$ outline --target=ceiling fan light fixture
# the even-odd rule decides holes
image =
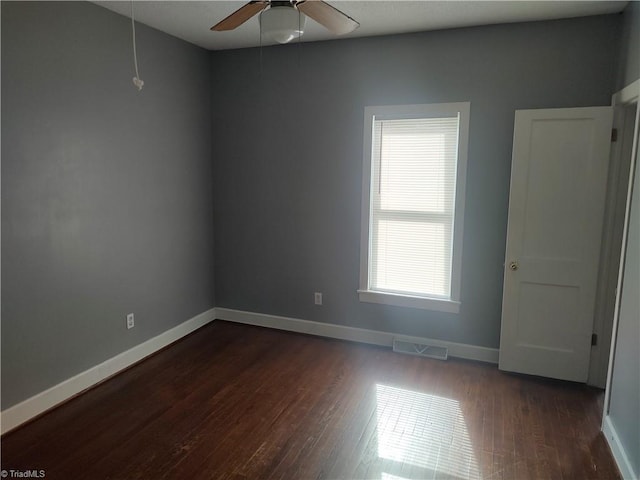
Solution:
[[[261,31],[266,39],[282,44],[287,43],[294,39],[303,35],[305,25],[306,17],[295,8],[288,6],[273,6],[260,14],[260,25]]]

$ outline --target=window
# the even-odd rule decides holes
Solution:
[[[446,104],[371,107],[365,108],[365,130],[361,261],[360,296],[361,301],[429,309],[457,313],[459,309],[462,243],[462,227],[470,103],[452,103]]]

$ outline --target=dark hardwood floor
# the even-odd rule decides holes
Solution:
[[[360,478],[386,480],[417,479],[611,479],[620,478],[600,431],[602,392],[584,386],[500,373],[495,366],[452,359],[445,362],[397,354],[387,349],[216,321],[145,361],[2,438],[2,470],[45,470],[47,479],[272,479]]]

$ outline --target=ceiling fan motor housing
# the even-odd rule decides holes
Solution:
[[[272,6],[260,14],[260,26],[262,34],[269,40],[283,44],[301,36],[304,32],[306,17],[288,2],[272,2]]]

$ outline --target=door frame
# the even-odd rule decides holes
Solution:
[[[614,327],[614,317],[618,279],[620,255],[624,232],[625,212],[633,152],[633,142],[628,152],[624,147],[630,139],[632,143],[638,134],[638,105],[635,118],[630,126],[627,111],[628,107],[638,103],[640,91],[640,79],[612,95],[612,106],[614,110],[613,128],[618,132],[618,139],[611,145],[609,172],[608,178],[599,272],[598,276],[594,314],[593,333],[597,335],[597,344],[591,348],[589,371],[587,384],[604,389],[606,385]],[[625,153],[631,156],[626,157]]]
[[[617,291],[613,319],[613,327],[605,394],[601,429],[621,473],[624,478],[635,478],[636,473],[625,451],[625,445],[620,441],[613,423],[609,416],[613,377],[616,367],[614,363],[616,354],[622,292],[622,285],[625,273],[625,266],[631,209],[632,196],[636,188],[640,188],[636,181],[639,166],[637,162],[639,144],[640,114],[640,78],[614,96],[614,100],[621,105],[627,105],[636,104],[636,113],[634,127],[634,139],[632,151],[630,170],[630,180],[628,184],[623,237],[621,251],[619,252],[620,262],[618,273]]]
[[[617,339],[617,335],[621,294],[621,288],[620,288],[624,273],[624,264],[626,253],[631,203],[631,197],[634,186],[633,178],[630,174],[627,189],[627,196],[625,208],[624,222],[621,251],[619,253],[619,264],[611,338],[607,372],[603,413],[603,424],[608,416],[611,392],[611,385]],[[639,137],[640,123],[640,78],[620,91],[614,94],[612,100],[614,107],[627,106],[637,104],[634,128],[634,136],[629,173],[634,171],[636,161]]]

